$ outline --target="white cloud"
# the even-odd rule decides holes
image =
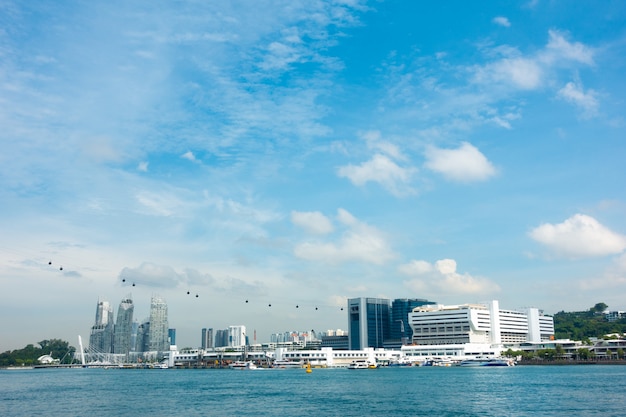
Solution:
[[[415,193],[409,184],[415,171],[413,167],[404,168],[398,165],[389,157],[379,153],[373,156],[372,159],[357,166],[351,164],[339,168],[338,173],[339,177],[346,177],[354,184],[358,186],[362,186],[369,182],[377,182],[392,194],[398,196]]]
[[[571,66],[572,63],[591,65],[595,64],[593,58],[594,50],[579,42],[569,42],[560,32],[552,30],[549,33],[549,39],[545,48],[534,54],[526,56],[522,55],[517,49],[506,46],[501,46],[485,50],[490,54],[496,54],[503,57],[482,66],[476,66],[473,70],[475,82],[485,85],[490,85],[494,83],[523,90],[535,90],[545,85],[545,79],[555,68]]]
[[[143,262],[140,266],[135,268],[127,267],[123,268],[118,277],[123,286],[131,286],[159,288],[174,288],[180,285],[207,285],[215,282],[210,275],[202,273],[194,269],[188,268],[181,273],[176,272],[172,267],[164,265],[159,265],[149,262]]]
[[[170,216],[175,214],[182,205],[182,203],[176,196],[166,193],[158,193],[147,191],[140,191],[135,197],[137,201],[142,207],[142,209],[148,209],[143,211],[147,214],[161,216]]]
[[[421,260],[414,260],[398,267],[399,272],[411,277],[410,281],[405,281],[405,285],[412,290],[420,292],[427,291],[437,294],[491,294],[499,291],[500,289],[498,285],[489,280],[484,278],[474,277],[467,273],[463,274],[458,273],[456,261],[452,259],[444,259],[436,261],[434,264]]]
[[[136,268],[124,267],[119,275],[119,280],[124,280],[123,285],[129,286],[133,284],[140,286],[167,288],[173,288],[177,286],[182,279],[180,275],[172,268],[168,266],[158,265],[153,263],[145,262]]]
[[[626,236],[614,232],[604,226],[592,217],[581,214],[577,214],[558,224],[543,224],[535,228],[529,233],[531,238],[546,246],[558,255],[572,258],[602,256],[622,253],[626,248]]]
[[[146,172],[148,171],[148,167],[149,163],[145,161],[143,161],[139,163],[137,167],[137,170],[142,172]]]
[[[381,231],[360,221],[347,211],[339,208],[337,219],[346,229],[336,241],[310,241],[299,243],[294,249],[294,253],[297,258],[334,264],[338,263],[354,261],[381,265],[390,260],[395,256]]]
[[[186,159],[192,162],[199,162],[191,151],[188,151],[182,155],[181,154],[181,158]]]
[[[573,82],[569,82],[557,93],[558,97],[577,106],[582,110],[584,115],[588,117],[592,116],[597,113],[598,105],[597,95],[594,90],[589,89],[586,93],[582,85]]]
[[[431,147],[426,150],[426,160],[425,167],[433,171],[440,173],[450,180],[462,182],[482,181],[488,179],[496,174],[496,169],[479,150],[467,142],[463,142],[459,148],[455,149],[443,149]]]
[[[476,74],[476,80],[481,83],[488,84],[495,82],[506,84],[511,84],[516,87],[523,90],[530,90],[538,88],[541,85],[543,76],[543,69],[534,59],[522,57],[509,57],[489,64],[479,69]]]
[[[594,52],[592,49],[579,42],[570,43],[559,31],[549,30],[549,41],[546,50],[541,58],[548,61],[548,63],[554,63],[559,64],[558,60],[565,60],[577,62],[593,66],[594,62],[593,58]]]
[[[511,25],[509,20],[508,19],[508,18],[502,16],[498,16],[492,19],[493,24],[494,23],[501,26],[506,27],[510,27]]]
[[[292,211],[291,218],[292,223],[303,228],[310,233],[317,234],[326,234],[331,233],[334,229],[330,220],[320,212],[302,212]]]

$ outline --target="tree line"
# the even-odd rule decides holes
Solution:
[[[13,366],[27,366],[39,364],[37,359],[44,355],[51,355],[54,359],[59,359],[61,363],[67,364],[71,363],[76,349],[67,342],[60,339],[51,339],[38,342],[38,346],[30,344],[23,348],[5,352],[0,354],[0,367]]]
[[[557,313],[553,316],[555,329],[555,339],[566,339],[583,341],[587,341],[591,338],[603,338],[607,335],[614,334],[618,334],[623,335],[626,331],[626,318],[611,322],[608,321],[604,313],[608,307],[605,303],[597,303],[587,311],[575,312],[566,312],[562,311]]]

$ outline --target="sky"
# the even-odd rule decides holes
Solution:
[[[87,341],[99,299],[108,301],[116,308],[127,293],[133,296],[136,320],[147,318],[152,294],[168,301],[170,327],[177,329],[177,346],[198,347],[202,328],[245,324],[250,341],[266,342],[274,332],[347,329],[346,299],[356,297],[421,298],[447,305],[499,300],[502,309],[537,307],[547,313],[586,310],[602,301],[612,310],[626,310],[626,11],[622,1],[445,1],[356,0],[126,1],[0,1],[0,352],[58,337],[77,347],[79,334]]]

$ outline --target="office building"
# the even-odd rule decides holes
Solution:
[[[349,349],[354,350],[361,350],[368,347],[375,348],[382,348],[386,339],[390,337],[391,310],[391,305],[390,300],[378,298],[356,298],[349,299],[347,304],[348,310]]]
[[[393,344],[395,348],[408,343],[412,340],[413,333],[409,324],[408,315],[414,308],[426,305],[434,305],[435,302],[422,299],[410,299],[405,298],[401,299],[393,299],[391,307],[391,318],[390,337],[386,344],[388,345]]]

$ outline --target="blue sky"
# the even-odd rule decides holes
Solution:
[[[198,346],[202,327],[222,328],[243,324],[263,342],[275,331],[346,328],[345,299],[354,297],[423,298],[449,305],[498,299],[502,308],[538,307],[548,312],[583,310],[603,301],[613,310],[626,310],[626,146],[625,137],[626,9],[621,1],[586,1],[428,2],[343,0],[327,1],[157,1],[143,7],[139,2],[0,1],[0,332],[0,352],[56,336],[76,344],[76,335],[88,336],[98,298],[116,305],[131,291],[137,320],[147,316],[152,293],[167,299],[171,327],[178,328],[178,346]]]

